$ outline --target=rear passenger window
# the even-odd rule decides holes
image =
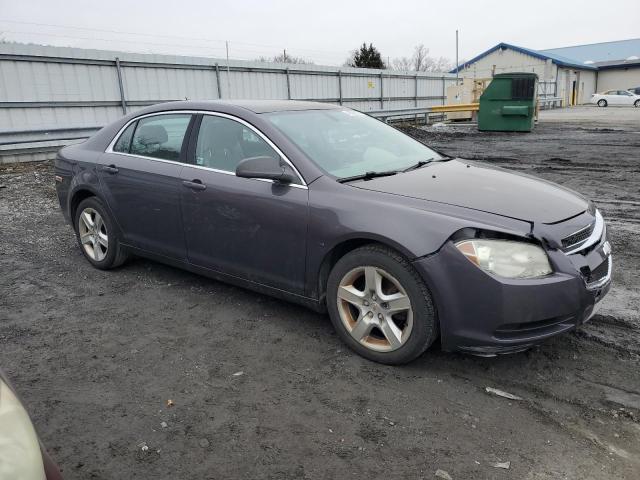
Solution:
[[[113,152],[125,153],[129,153],[129,150],[134,130],[137,122],[134,122],[129,125],[121,135],[115,144],[113,148]]]
[[[139,120],[132,139],[129,153],[139,155],[156,158],[175,161],[179,160],[181,150],[185,134],[192,116],[188,114],[170,114],[168,115],[161,115],[143,118]]]

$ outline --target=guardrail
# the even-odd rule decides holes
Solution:
[[[559,97],[538,97],[538,104],[540,109],[545,109],[549,108],[562,107],[563,98]]]
[[[426,122],[431,111],[432,107],[419,107],[417,108],[394,109],[386,110],[374,110],[363,112],[374,117],[386,122],[391,118],[398,117],[413,118],[417,119],[418,116],[424,116]]]
[[[442,114],[448,112],[463,112],[468,111],[475,112],[479,111],[479,103],[472,103],[468,104],[454,104],[417,108],[412,108],[388,110],[378,110],[364,112],[370,115],[387,122],[392,118],[412,119],[417,122],[419,118],[425,117],[424,118],[425,123],[428,123],[430,113],[431,114]]]

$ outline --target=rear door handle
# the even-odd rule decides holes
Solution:
[[[198,179],[194,179],[193,181],[182,181],[183,186],[184,186],[193,190],[201,191],[206,189],[206,185],[202,183],[202,181]]]
[[[102,165],[101,170],[109,173],[114,174],[118,173],[119,170],[118,169],[115,165],[111,164],[113,165],[103,166]]]

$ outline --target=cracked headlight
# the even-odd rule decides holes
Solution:
[[[29,417],[27,413],[12,390],[0,379],[0,478],[7,479],[44,480],[45,476],[41,450],[37,436]]]
[[[547,255],[541,247],[529,243],[505,240],[478,239],[456,242],[456,247],[469,260],[481,269],[499,276],[509,278],[533,278],[547,275],[552,272]]]

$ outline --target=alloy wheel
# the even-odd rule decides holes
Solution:
[[[85,208],[79,216],[78,225],[78,230],[81,243],[87,255],[92,259],[99,262],[106,258],[108,247],[108,235],[106,226],[101,215],[94,208]]]
[[[405,344],[409,338],[413,325],[413,310],[409,296],[398,280],[381,268],[370,266],[363,266],[350,270],[342,279],[339,284],[337,294],[337,304],[340,317],[346,329],[355,340],[371,350],[386,352],[396,350]]]

